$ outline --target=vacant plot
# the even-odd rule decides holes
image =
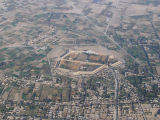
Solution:
[[[39,93],[40,91],[40,96],[39,96],[41,101],[45,100],[60,101],[69,101],[69,96],[68,98],[69,94],[68,96],[69,92],[69,88],[62,88],[64,89],[60,88],[54,88],[46,85],[42,85],[40,90]]]

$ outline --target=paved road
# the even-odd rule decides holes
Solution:
[[[111,68],[113,76],[114,76],[115,82],[115,105],[114,116],[114,120],[118,120],[118,114],[119,102],[118,98],[119,86],[119,82],[118,78],[117,73],[114,69],[115,68]]]

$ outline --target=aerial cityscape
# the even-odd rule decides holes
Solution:
[[[0,3],[0,120],[160,120],[160,0],[1,0]]]

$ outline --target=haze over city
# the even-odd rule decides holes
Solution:
[[[1,0],[0,3],[0,120],[160,120],[160,0]]]

